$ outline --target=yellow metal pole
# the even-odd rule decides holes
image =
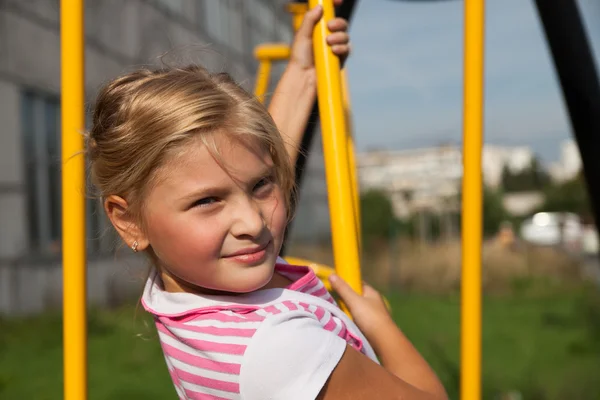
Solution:
[[[360,193],[358,181],[353,130],[352,112],[346,70],[342,70],[342,86],[347,132],[349,168],[350,170],[353,195],[353,204],[358,236],[359,248],[361,244],[361,224],[360,201]]]
[[[323,145],[331,224],[334,258],[337,273],[349,283],[355,291],[360,293],[362,288],[359,254],[358,235],[353,206],[353,194],[348,154],[346,121],[344,111],[341,77],[339,60],[326,44],[325,39],[329,32],[325,23],[334,17],[334,10],[332,0],[309,0],[309,8],[319,5],[323,5],[324,15],[315,29],[313,39],[314,45],[315,65],[317,73],[317,89],[323,141]]]
[[[259,64],[255,86],[255,95],[261,103],[265,103],[265,95],[268,88],[269,81],[270,77],[271,66],[271,62],[267,60],[262,60]]]
[[[61,0],[61,71],[62,153],[62,192],[63,234],[62,243],[63,265],[63,333],[64,375],[64,400],[85,400],[87,396],[86,311],[86,268],[85,223],[85,167],[83,154],[84,144],[82,133],[85,127],[84,116],[84,57],[83,0]]]
[[[272,62],[288,60],[292,51],[289,46],[285,44],[265,44],[256,47],[254,51],[254,56],[260,63],[258,68],[254,92],[256,97],[262,102],[264,103],[269,84]]]
[[[307,3],[292,2],[287,5],[287,11],[292,14],[292,23],[294,31],[298,30],[303,20],[304,16],[308,9]]]
[[[461,300],[461,400],[481,400],[481,257],[482,235],[482,173],[481,162],[483,138],[484,23],[484,0],[465,0],[464,11],[464,81],[463,136],[463,189],[462,212],[462,277]]]

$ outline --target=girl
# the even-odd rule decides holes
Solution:
[[[155,265],[143,293],[142,304],[154,316],[167,366],[180,399],[429,399],[444,399],[444,391],[431,369],[393,323],[378,293],[367,285],[361,297],[335,276],[330,283],[352,311],[354,322],[345,316],[310,268],[283,264],[278,257],[287,223],[293,212],[291,197],[294,176],[291,162],[315,94],[310,38],[313,28],[321,16],[321,9],[310,10],[296,38],[291,61],[271,103],[272,114],[224,74],[212,74],[197,66],[178,69],[142,70],[117,78],[100,91],[89,138],[92,178],[103,195],[105,211],[117,231],[134,252],[145,251]],[[328,24],[334,33],[327,39],[334,52],[343,57],[349,52],[345,21],[335,20]]]

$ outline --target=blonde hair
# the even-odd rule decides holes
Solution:
[[[143,225],[142,214],[144,196],[156,179],[156,171],[163,166],[171,153],[182,149],[193,139],[198,139],[212,151],[218,151],[210,139],[213,134],[223,132],[236,138],[257,140],[271,155],[275,168],[275,177],[285,196],[289,216],[293,215],[293,203],[294,173],[280,133],[266,108],[253,96],[249,94],[224,73],[213,74],[199,66],[154,70],[142,69],[117,78],[101,89],[96,101],[92,128],[88,135],[88,150],[91,163],[91,178],[101,197],[118,194],[128,202],[128,213]]]

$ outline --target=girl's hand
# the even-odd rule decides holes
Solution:
[[[303,21],[296,34],[292,47],[290,63],[293,63],[305,70],[314,70],[313,41],[313,32],[316,25],[322,17],[323,12],[321,7],[317,6],[306,13]],[[348,24],[346,20],[342,18],[335,18],[327,22],[328,29],[332,32],[325,38],[329,46],[331,46],[333,53],[337,55],[343,65],[350,52],[350,41],[348,31]],[[340,0],[334,0],[336,6],[343,2]]]
[[[447,395],[435,373],[410,342],[395,325],[380,294],[366,283],[363,287],[363,295],[358,295],[346,282],[332,274],[330,281],[334,290],[339,294],[350,310],[355,322],[373,347],[379,358],[381,365],[375,363],[361,353],[354,350],[349,346],[318,397],[319,400],[356,399],[399,399],[426,400],[448,400]]]
[[[369,341],[377,341],[377,335],[385,332],[389,329],[397,329],[389,313],[382,296],[373,288],[367,284],[363,283],[363,294],[359,295],[342,279],[338,276],[334,274],[329,277],[332,288],[336,291],[348,308],[356,324],[365,335]]]

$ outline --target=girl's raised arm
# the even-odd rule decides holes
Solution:
[[[303,22],[297,32],[293,43],[290,61],[275,90],[269,106],[269,111],[272,116],[284,139],[289,156],[293,166],[297,159],[301,141],[316,97],[316,73],[314,64],[312,36],[314,28],[322,16],[322,10],[319,6],[307,12]],[[336,18],[328,22],[329,29],[332,33],[327,37],[328,44],[332,47],[332,51],[343,60],[348,56],[350,50],[349,43],[349,37],[347,32],[348,24],[344,19]],[[336,4],[342,2],[337,0]]]

